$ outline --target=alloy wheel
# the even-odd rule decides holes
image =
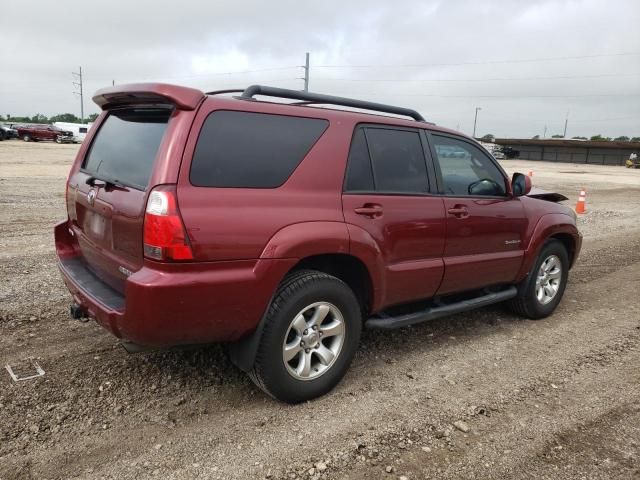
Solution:
[[[299,380],[307,381],[316,379],[328,371],[333,365],[340,354],[345,341],[346,331],[344,317],[336,306],[327,302],[317,302],[303,308],[294,318],[288,327],[283,344],[283,360],[290,375]]]

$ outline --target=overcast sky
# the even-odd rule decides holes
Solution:
[[[305,51],[311,52],[310,91],[355,97],[416,108],[429,120],[471,134],[476,106],[482,108],[478,115],[478,135],[492,133],[498,136],[529,137],[547,131],[547,136],[562,132],[567,111],[569,115],[567,135],[640,136],[640,0],[525,1],[521,0],[443,1],[359,0],[282,1],[140,0],[32,0],[26,13],[24,1],[3,2],[0,18],[0,115],[50,114],[69,112],[79,115],[79,100],[73,93],[72,74],[81,64],[85,78],[85,114],[99,111],[90,99],[96,89],[112,84],[154,80],[188,85],[204,89],[243,87],[254,82],[301,90]]]

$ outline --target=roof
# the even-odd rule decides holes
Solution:
[[[624,150],[640,150],[640,142],[608,141],[595,141],[575,139],[522,139],[500,138],[496,138],[494,142],[500,145],[542,146],[582,148],[602,148]]]
[[[295,92],[297,97],[315,97],[328,99],[326,103],[315,104],[306,102],[292,103],[271,102],[260,99],[216,95],[216,93],[246,91],[258,87],[272,90],[276,93],[290,91],[261,86],[253,86],[245,90],[229,90],[206,93],[200,90],[188,87],[162,83],[138,83],[120,85],[104,88],[96,92],[93,97],[93,101],[104,110],[117,105],[147,102],[172,103],[179,109],[194,110],[204,101],[213,101],[236,109],[240,102],[251,101],[253,105],[251,109],[256,110],[262,109],[269,110],[277,109],[284,113],[289,112],[295,115],[305,112],[311,116],[321,115],[326,118],[349,119],[359,122],[379,123],[383,124],[417,128],[425,128],[435,131],[460,135],[470,138],[465,134],[427,122],[374,113],[370,111],[366,112],[337,108],[330,108],[331,100],[352,101],[354,108],[376,105],[397,110],[394,114],[403,114],[398,111],[405,111],[404,115],[414,113],[417,117],[422,118],[418,113],[412,110],[360,101],[351,99],[299,92]],[[255,108],[260,105],[265,107]]]

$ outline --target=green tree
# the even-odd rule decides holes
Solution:
[[[45,123],[49,123],[49,120],[45,115],[38,113],[32,117],[28,120],[29,122],[34,123],[44,124]]]
[[[640,142],[640,137],[636,136],[638,137],[632,137],[631,140],[633,142]]]
[[[616,141],[628,142],[631,139],[627,136],[620,136],[613,139]]]
[[[564,138],[564,136],[559,134],[555,134],[550,138]]]
[[[536,135],[531,138],[536,140],[539,139],[540,139],[540,135]]]
[[[51,117],[50,120],[52,123],[57,122],[80,123],[80,119],[78,117],[71,113],[61,113],[63,114],[58,114]]]
[[[591,141],[609,141],[612,139],[609,137],[605,137],[600,134],[598,134],[591,137],[590,138]]]
[[[487,134],[482,137],[481,138],[482,141],[491,143],[492,142],[495,140],[495,136],[492,134]]]
[[[588,140],[588,138],[583,136],[575,136],[571,138],[573,139],[584,140]]]
[[[86,121],[91,122],[95,122],[99,115],[98,113],[92,113],[94,114],[90,114],[87,118]]]

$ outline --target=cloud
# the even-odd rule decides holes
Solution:
[[[475,106],[481,106],[478,132],[507,136],[530,136],[541,133],[547,124],[548,134],[560,132],[569,110],[569,135],[640,135],[640,35],[638,31],[640,4],[634,0],[581,0],[524,2],[517,0],[451,1],[358,0],[350,1],[251,1],[217,2],[194,0],[171,2],[117,0],[94,2],[72,0],[40,3],[26,15],[19,1],[4,5],[0,25],[3,48],[0,57],[0,114],[79,112],[78,99],[73,93],[71,72],[83,65],[88,100],[95,89],[111,84],[145,80],[167,81],[208,89],[242,87],[255,82],[300,89],[305,51],[311,51],[311,90],[409,106],[438,123],[471,132]],[[89,99],[84,111],[98,111]]]

